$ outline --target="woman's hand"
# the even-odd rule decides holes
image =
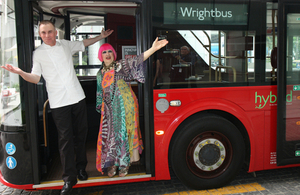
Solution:
[[[168,45],[168,41],[165,39],[158,41],[158,36],[153,43],[151,48],[144,52],[144,62],[147,59],[154,53],[158,50],[165,46],[167,43]]]
[[[169,43],[168,42],[166,39],[165,39],[158,41],[158,36],[153,43],[152,46],[152,48],[156,51],[160,49]]]

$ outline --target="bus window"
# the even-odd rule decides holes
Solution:
[[[39,35],[39,27],[40,15],[37,11],[33,11],[33,15],[34,31],[34,42],[35,48],[36,48],[42,44],[42,41]]]
[[[76,19],[80,18],[79,22],[72,22],[71,31],[71,41],[80,41],[84,39],[92,38],[99,35],[104,27],[104,16],[93,16],[77,14],[70,14],[72,21],[76,21]],[[80,76],[96,76],[97,73],[100,67],[101,63],[98,58],[98,50],[105,41],[104,39],[86,48],[86,52],[78,52],[73,55],[73,61],[77,75]],[[86,20],[90,22],[81,23]]]
[[[21,126],[23,122],[21,116],[20,93],[19,76],[15,74],[12,74],[2,68],[1,73],[1,87],[0,85],[1,94],[0,117],[2,125],[11,126]],[[17,43],[16,32],[14,1],[8,1],[2,4],[2,9],[3,13],[1,16],[2,25],[1,41],[1,65],[10,64],[14,66],[18,67]]]
[[[286,63],[287,85],[293,85],[299,84],[300,78],[299,72],[300,70],[300,53],[299,55],[300,47],[300,46],[299,24],[294,22],[296,21],[298,22],[299,17],[300,19],[300,14],[294,14],[292,13],[287,15],[287,44]]]
[[[300,17],[300,13],[288,13],[287,16],[287,41],[286,45],[287,49],[286,54],[286,85],[287,83],[286,92],[286,136],[286,141],[296,141],[300,140],[300,134],[298,128],[295,124],[299,124],[299,114],[298,110],[299,106],[291,103],[295,100],[299,98],[298,94],[298,90],[300,81],[300,74],[299,76],[300,68],[300,56],[299,52],[300,48],[300,37],[299,32],[300,24],[298,20]]]
[[[245,83],[246,86],[248,82],[255,82],[254,71],[254,51],[255,31],[235,31],[225,30],[221,31],[213,30],[157,30],[157,36],[161,38],[167,38],[169,43],[165,49],[157,52],[157,57],[155,69],[154,86],[158,87],[185,84],[196,84],[198,88],[203,84],[208,84],[218,86],[223,83]]]

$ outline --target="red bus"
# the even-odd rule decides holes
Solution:
[[[247,166],[249,172],[290,167],[300,166],[300,5],[299,0],[129,0],[83,1],[12,0],[2,1],[1,28],[1,64],[11,64],[31,73],[32,51],[42,43],[38,35],[38,22],[44,19],[53,21],[58,31],[58,39],[80,40],[98,35],[102,28],[113,29],[114,33],[104,41],[100,42],[73,56],[74,67],[86,95],[89,129],[87,144],[88,163],[87,170],[90,178],[86,181],[79,181],[75,187],[83,187],[154,180],[169,180],[171,169],[183,183],[194,189],[205,189],[223,186],[233,180],[243,165]],[[57,146],[57,133],[47,102],[47,95],[43,78],[37,85],[28,83],[19,77],[2,69],[1,75],[0,179],[2,183],[10,187],[28,190],[61,189],[63,184]],[[97,172],[95,164],[97,135],[99,130],[100,116],[95,110],[96,96],[96,74],[101,66],[96,54],[101,44],[107,42],[113,45],[118,54],[118,59],[136,56],[150,47],[155,37],[168,40],[169,44],[154,54],[147,62],[147,77],[145,83],[131,82],[139,100],[140,110],[140,124],[144,145],[144,149],[140,162],[131,165],[129,174],[123,178],[118,177],[110,178]],[[14,98],[7,98],[9,93],[14,94]]]

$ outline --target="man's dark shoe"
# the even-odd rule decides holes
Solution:
[[[65,182],[60,194],[61,195],[66,195],[71,194],[71,191],[74,185],[76,185],[77,181],[77,180],[73,181],[67,181]]]
[[[86,171],[83,169],[79,170],[78,171],[78,179],[81,180],[87,180],[88,179],[88,175]]]

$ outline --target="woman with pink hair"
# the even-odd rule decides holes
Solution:
[[[101,119],[97,143],[96,166],[98,171],[102,173],[106,171],[109,177],[113,177],[116,173],[118,166],[119,168],[119,176],[123,177],[127,175],[129,169],[130,163],[138,161],[143,148],[139,126],[138,104],[137,99],[130,85],[130,81],[135,80],[144,84],[145,79],[144,75],[146,69],[144,61],[150,57],[155,52],[165,46],[169,42],[166,40],[160,40],[159,42],[157,37],[151,48],[135,58],[116,61],[117,55],[114,49],[110,44],[106,43],[101,46],[99,50],[98,57],[102,63],[102,67],[97,74],[97,90],[96,109],[101,115]]]

